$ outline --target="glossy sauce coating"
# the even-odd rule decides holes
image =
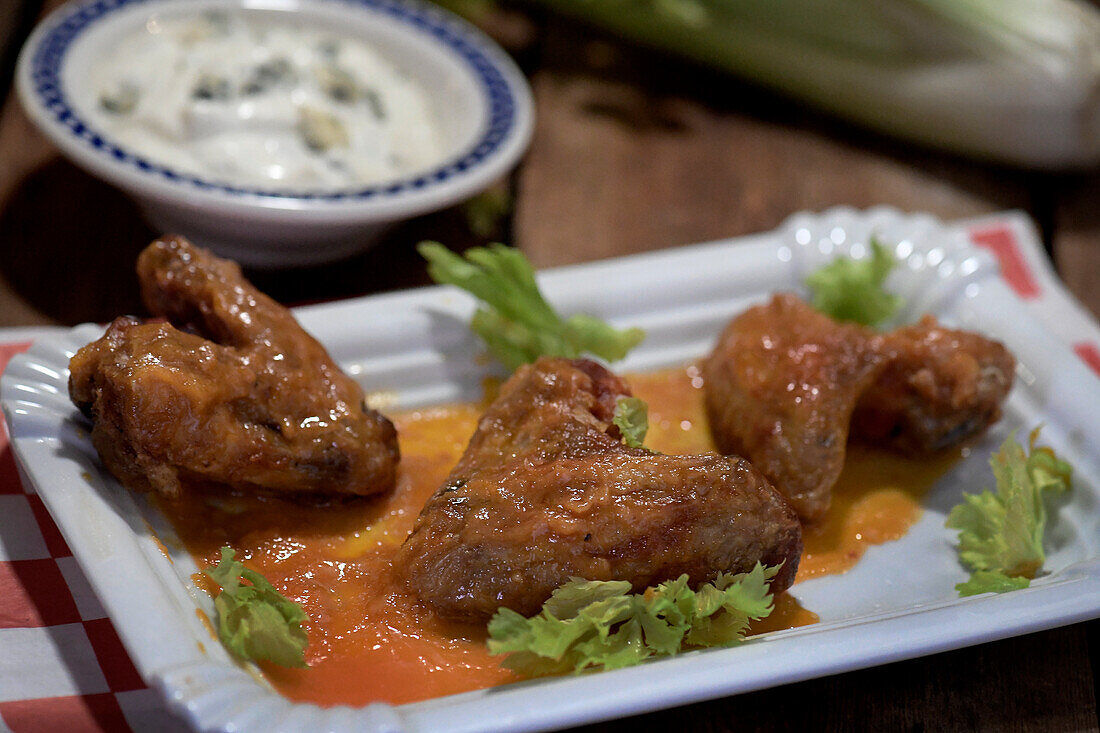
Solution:
[[[722,574],[748,573],[757,563],[780,568],[770,586],[778,593],[793,583],[801,553],[801,525],[786,500],[746,460],[709,453],[672,455],[624,445],[618,428],[612,422],[618,400],[631,396],[629,385],[602,366],[588,360],[545,357],[519,368],[502,386],[500,394],[481,417],[476,431],[455,468],[425,506],[398,560],[411,591],[436,612],[454,618],[488,621],[502,605],[528,617],[537,614],[554,590],[574,578],[629,581],[635,593],[686,574],[694,588]]]
[[[322,346],[299,325],[291,312],[245,281],[238,266],[174,235],[155,240],[139,256],[137,270],[147,308],[169,322],[142,323],[126,316],[114,320],[103,337],[79,350],[70,363],[69,390],[74,403],[93,420],[92,439],[106,467],[128,487],[175,495],[183,484],[211,483],[240,490],[289,494],[376,494],[393,488],[399,451],[391,421],[366,405],[361,387],[339,369]]]
[[[707,407],[716,443],[723,452],[744,455],[786,496],[805,523],[817,523],[829,507],[833,487],[844,466],[849,434],[860,441],[916,458],[954,451],[1000,418],[1002,404],[1012,385],[1015,360],[1003,345],[978,334],[944,328],[931,315],[912,325],[885,333],[855,324],[835,321],[792,294],[778,294],[768,302],[750,308],[731,321],[702,365],[707,382]]]
[[[378,700],[403,703],[505,683],[516,679],[484,650],[485,627],[444,621],[408,600],[390,562],[423,506],[459,460],[485,405],[465,404],[395,414],[402,454],[397,488],[391,496],[316,507],[248,496],[206,500],[192,492],[163,506],[199,565],[213,563],[222,544],[231,544],[247,562],[302,605],[310,616],[307,671],[264,667],[270,682],[288,698],[326,705],[359,705]],[[853,451],[837,485],[833,507],[820,525],[805,533],[805,548],[798,579],[839,572],[853,566],[867,546],[901,537],[920,515],[919,497],[950,464],[945,460],[933,465],[861,450]],[[706,424],[700,369],[691,366],[627,377],[636,395],[649,402],[650,430],[645,445],[666,454],[713,450]],[[802,609],[788,593],[777,598],[774,614],[752,627],[756,633],[816,622],[813,611]]]

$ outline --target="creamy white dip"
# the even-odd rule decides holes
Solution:
[[[443,158],[441,135],[426,92],[362,41],[315,29],[294,27],[244,14],[210,13],[190,18],[151,17],[142,29],[120,42],[89,71],[96,101],[95,122],[132,152],[180,171],[247,186],[295,189],[328,189],[378,183],[427,169]]]

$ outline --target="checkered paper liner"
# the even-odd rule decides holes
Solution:
[[[0,651],[0,731],[64,730],[69,731],[184,730],[184,723],[168,711],[156,693],[147,688],[131,662],[115,630],[33,487],[20,480],[4,426],[0,421]],[[1087,311],[1074,301],[1056,277],[1033,224],[1024,214],[1012,212],[960,223],[975,244],[992,252],[999,262],[1002,277],[1040,321],[1072,349],[1096,374],[1100,376],[1100,328]],[[14,355],[27,349],[35,337],[51,332],[47,329],[0,330],[0,373]]]
[[[0,731],[65,731],[186,730],[184,723],[166,710],[158,694],[148,688],[135,669],[114,628],[59,531],[30,483],[21,481],[4,424],[0,420]],[[0,330],[0,373],[14,355],[28,349],[34,337],[47,331]]]

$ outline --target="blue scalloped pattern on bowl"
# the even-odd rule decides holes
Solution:
[[[129,152],[88,125],[68,103],[60,78],[65,55],[74,40],[101,18],[124,7],[137,5],[156,0],[95,0],[74,9],[47,32],[32,60],[31,73],[35,93],[57,121],[87,145],[139,171],[175,183],[189,185],[201,190],[221,192],[233,195],[285,198],[314,201],[353,201],[392,196],[425,188],[455,177],[476,166],[500,148],[516,128],[516,101],[506,80],[486,49],[458,22],[415,0],[331,0],[346,5],[359,6],[394,19],[444,44],[460,56],[471,68],[489,102],[488,125],[481,137],[459,156],[428,172],[412,177],[354,190],[321,192],[299,192],[236,186],[182,173]]]

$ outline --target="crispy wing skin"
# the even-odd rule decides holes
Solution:
[[[695,586],[714,579],[718,572],[747,572],[758,562],[784,566],[771,585],[777,593],[792,583],[801,553],[801,533],[796,514],[764,478],[745,461],[716,455],[668,456],[625,447],[611,422],[617,398],[630,395],[626,384],[599,365],[587,361],[544,358],[517,371],[503,387],[500,396],[486,411],[462,458],[445,483],[427,503],[401,551],[401,563],[410,590],[444,617],[485,620],[503,605],[526,615],[535,614],[553,590],[575,576],[598,580],[629,580],[637,591],[687,572]]]
[[[834,322],[791,294],[782,294],[732,320],[703,366],[708,417],[719,450],[745,456],[789,499],[803,520],[814,522],[829,508],[831,490],[843,466],[848,435],[910,455],[923,455],[950,448],[981,433],[1000,416],[1000,407],[1013,382],[1014,359],[1002,345],[975,334],[942,328],[930,316],[915,325],[885,335],[858,325]]]
[[[73,402],[93,420],[92,438],[106,467],[127,486],[174,496],[185,482],[224,484],[236,489],[291,494],[338,494],[367,495],[389,490],[394,484],[398,454],[395,429],[388,419],[366,407],[361,387],[338,369],[324,349],[297,324],[290,312],[245,282],[238,267],[178,238],[165,238],[150,245],[139,258],[138,270],[147,307],[170,321],[144,324],[128,317],[115,320],[101,339],[81,349],[71,360],[69,387]]]

